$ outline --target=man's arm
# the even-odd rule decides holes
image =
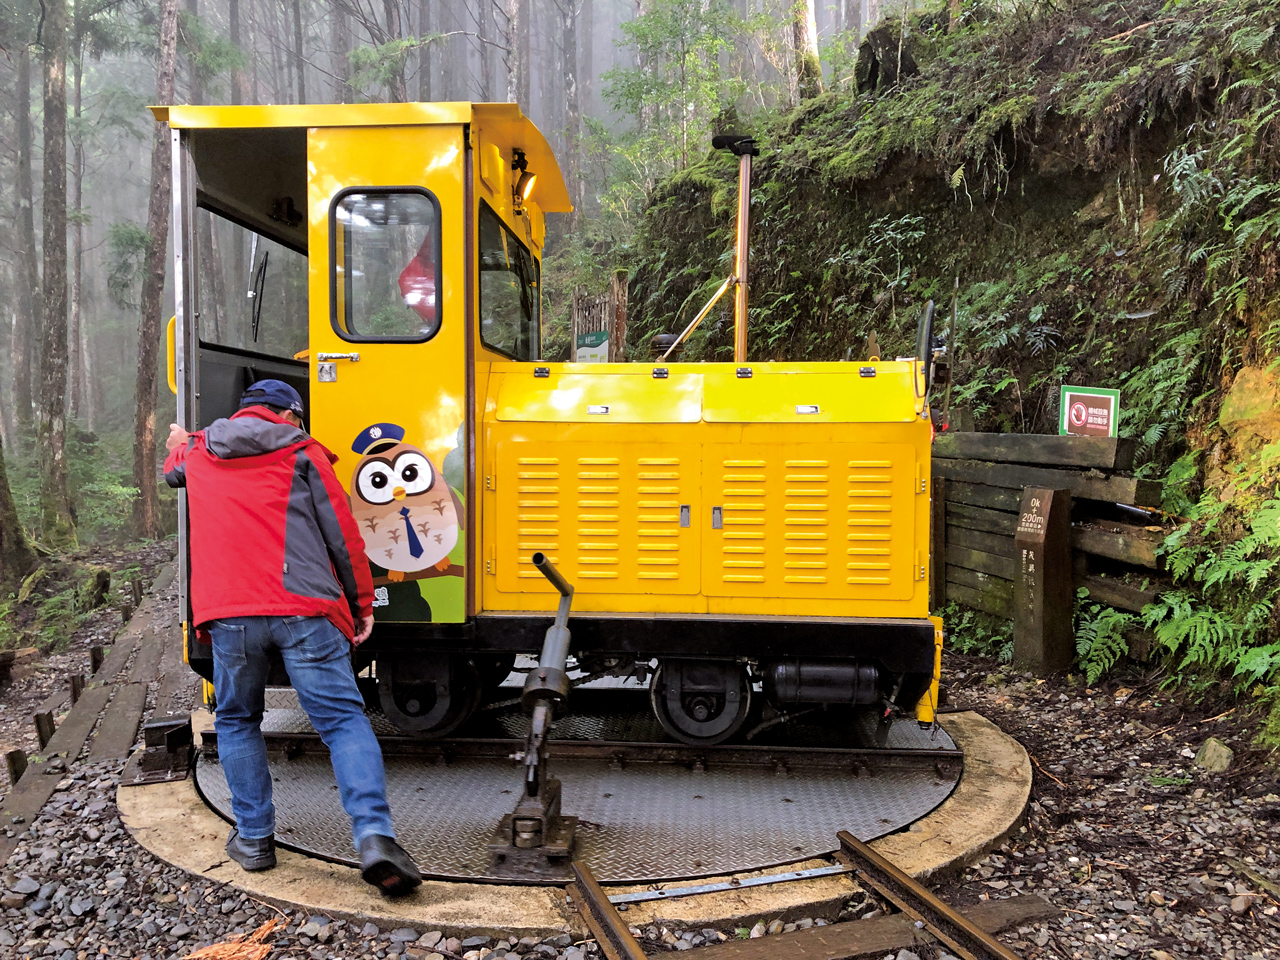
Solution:
[[[357,635],[364,634],[360,639],[367,637],[372,620],[373,587],[371,575],[364,551],[364,542],[350,508],[348,498],[322,449],[315,443],[298,452],[298,456],[306,458],[312,464],[307,476],[319,526],[332,564],[356,622]]]
[[[166,441],[167,455],[164,466],[164,477],[167,484],[171,487],[184,487],[186,483],[185,471],[186,467],[185,461],[187,453],[192,445],[191,441],[192,435],[176,424],[170,424],[170,434]]]

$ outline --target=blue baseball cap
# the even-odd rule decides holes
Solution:
[[[301,418],[305,413],[300,395],[291,385],[276,379],[265,379],[256,382],[243,392],[239,405],[240,409],[248,406],[264,404],[291,411]]]

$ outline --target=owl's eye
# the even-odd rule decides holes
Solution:
[[[397,457],[394,464],[395,473],[398,478],[399,485],[403,486],[407,495],[419,494],[426,491],[432,484],[434,477],[432,468],[429,462],[422,454],[414,452],[406,452]]]
[[[357,493],[367,502],[375,504],[385,504],[393,499],[393,484],[394,476],[391,465],[382,460],[373,460],[361,467],[356,478]]]

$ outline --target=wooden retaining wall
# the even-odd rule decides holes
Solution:
[[[1014,540],[1025,487],[1070,490],[1072,498],[1072,573],[1075,585],[1088,587],[1091,599],[1135,613],[1157,598],[1162,585],[1157,549],[1166,532],[1153,515],[1145,516],[1141,510],[1124,511],[1123,507],[1156,508],[1160,503],[1160,484],[1132,476],[1135,442],[1121,439],[982,433],[948,433],[937,436],[933,449],[932,556],[931,604],[936,611],[950,600],[1004,618],[1013,619],[1019,565]]]

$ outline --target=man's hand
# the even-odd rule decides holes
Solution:
[[[358,618],[355,619],[356,633],[352,640],[353,646],[357,646],[369,638],[371,634],[374,622],[372,617],[366,618]]]
[[[175,423],[171,423],[169,436],[166,442],[166,450],[171,453],[176,449],[186,444],[192,435]]]

